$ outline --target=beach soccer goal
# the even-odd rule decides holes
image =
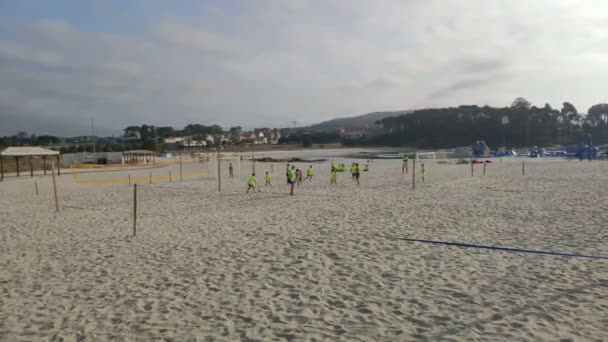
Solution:
[[[419,152],[417,153],[416,154],[416,159],[430,159],[435,160],[436,158],[436,152]]]

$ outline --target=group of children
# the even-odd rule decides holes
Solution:
[[[290,186],[290,195],[293,195],[293,190],[295,185],[301,186],[304,180],[312,181],[313,176],[314,172],[311,164],[306,170],[306,176],[304,179],[302,170],[298,169],[293,165],[287,164],[286,173],[287,182]],[[252,173],[248,180],[248,186],[247,193],[251,190],[255,191],[257,183],[255,173]],[[264,177],[265,181],[265,186],[271,186],[271,176],[267,170]],[[258,188],[258,193],[262,190]]]
[[[306,170],[306,178],[303,177],[303,172],[294,165],[287,164],[286,171],[287,184],[290,185],[290,195],[293,195],[294,187],[302,185],[305,180],[312,181],[314,171],[311,164]],[[338,165],[333,159],[331,163],[330,180],[330,184],[337,185],[337,173],[340,172],[345,171],[345,165],[343,164]],[[352,181],[360,185],[359,178],[360,180],[361,170],[358,163],[353,162],[350,167]],[[257,183],[255,173],[252,173],[247,182],[248,186],[247,193],[251,190],[255,191],[257,187]],[[409,172],[408,166],[409,158],[405,153],[402,159],[402,174],[408,174]],[[264,177],[265,181],[265,186],[271,186],[271,176],[267,170]],[[422,162],[420,175],[423,182],[425,181],[426,173],[424,164]],[[362,171],[366,172],[370,170],[369,163],[369,159],[364,166]],[[232,176],[231,164],[230,166],[230,172]],[[258,188],[259,193],[262,190]]]
[[[341,164],[337,165],[336,162],[332,159],[331,166],[330,179],[330,183],[337,185],[337,172],[341,172],[345,171],[345,165]],[[352,181],[356,181],[357,185],[360,185],[359,179],[360,177],[361,171],[360,167],[358,163],[353,162],[350,167],[351,177],[352,175]],[[369,166],[370,161],[368,160],[364,166],[363,171],[366,172],[370,171]]]

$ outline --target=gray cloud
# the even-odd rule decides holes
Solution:
[[[491,82],[491,78],[471,78],[469,79],[465,79],[454,82],[445,87],[444,87],[432,92],[429,96],[431,98],[442,97],[451,95],[456,92],[469,89],[477,89]]]
[[[496,58],[463,58],[465,59],[454,61],[453,66],[460,69],[464,73],[476,73],[481,74],[493,72],[500,70],[505,68],[507,64],[506,61]]]
[[[0,39],[0,134],[11,134],[20,130],[67,135],[88,134],[90,118],[94,117],[101,134],[115,134],[126,125],[143,123],[181,127],[191,122],[252,127],[263,125],[285,126],[290,121],[314,122],[341,114],[473,103],[507,106],[516,96],[524,96],[535,103],[549,102],[556,106],[567,99],[582,109],[604,100],[604,81],[608,75],[608,51],[604,43],[608,37],[608,3],[600,0],[590,0],[582,4],[568,0],[506,1],[493,0],[417,1],[386,0],[379,3],[365,0],[287,1],[243,1],[238,12],[230,11],[218,5],[209,5],[185,18],[160,18],[149,27],[138,27],[139,34],[82,31],[61,20],[17,22],[1,14]]]

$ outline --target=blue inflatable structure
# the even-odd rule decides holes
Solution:
[[[472,145],[472,156],[475,158],[485,158],[490,156],[490,148],[486,145],[485,141],[478,141]]]
[[[583,134],[580,138],[577,153],[576,155],[579,159],[581,161],[586,158],[590,161],[596,158],[599,149],[593,146],[592,138],[591,134]]]

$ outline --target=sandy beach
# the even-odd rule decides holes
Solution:
[[[184,174],[208,173],[178,182],[178,165],[149,169],[79,174],[79,180],[140,178],[165,176],[172,171],[172,181],[155,179],[152,184],[139,181],[137,235],[133,237],[133,187],[123,183],[77,183],[67,169],[58,179],[60,211],[55,213],[51,176],[7,178],[0,185],[0,341],[433,341],[602,341],[608,339],[608,260],[581,256],[608,256],[608,163],[557,160],[495,159],[482,176],[482,165],[476,165],[474,178],[468,165],[440,164],[424,159],[428,175],[425,184],[418,177],[413,191],[411,175],[402,176],[400,160],[375,160],[357,187],[348,174],[339,174],[337,188],[329,185],[329,162],[314,164],[314,179],[295,189],[295,196],[288,196],[283,164],[274,163],[273,187],[261,187],[262,193],[244,194],[251,163],[243,160],[237,179],[228,179],[227,166],[223,166],[222,191],[218,195],[213,163],[184,164]],[[403,239],[433,240],[582,255],[562,256],[460,247],[408,241]],[[263,185],[263,172],[272,169],[268,163],[256,163],[258,185]],[[522,177],[522,160],[527,163]],[[35,195],[34,181],[40,189]]]

